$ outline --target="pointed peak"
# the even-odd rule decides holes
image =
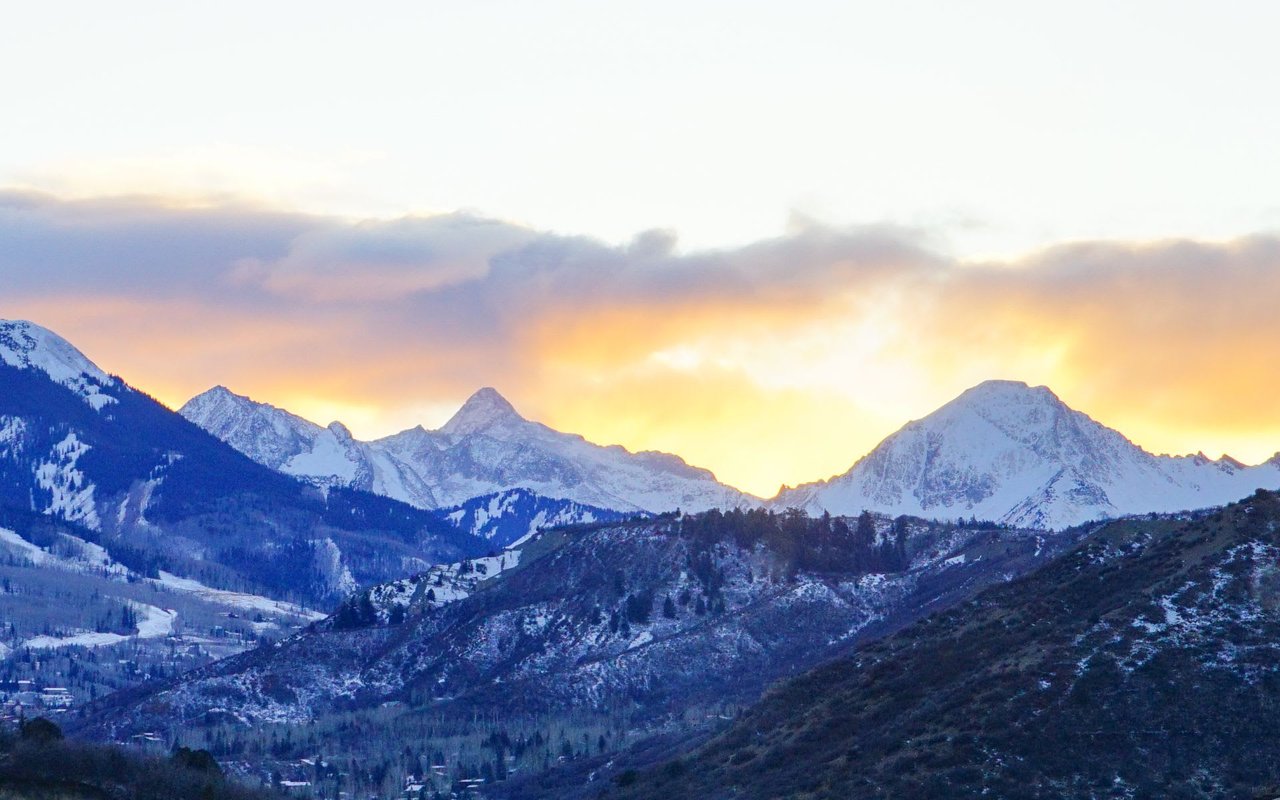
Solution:
[[[474,393],[441,429],[444,433],[452,435],[462,435],[483,431],[508,422],[523,422],[524,420],[513,407],[501,394],[491,387],[484,387]]]
[[[354,438],[350,430],[340,421],[333,421],[326,428],[333,433],[336,438],[342,442],[350,441]]]
[[[492,387],[482,387],[473,393],[464,404],[464,407],[473,404],[500,404],[514,411],[510,404],[497,390]]]
[[[188,402],[192,402],[203,399],[208,400],[239,400],[252,402],[250,398],[244,395],[237,394],[224,385],[219,384],[194,397]]]
[[[178,409],[178,413],[190,419],[194,416],[202,416],[210,410],[215,408],[255,406],[261,405],[245,395],[238,394],[220,384],[192,397]]]
[[[1218,460],[1217,463],[1234,471],[1246,469],[1247,465],[1243,462],[1233,457],[1229,454],[1224,453]]]

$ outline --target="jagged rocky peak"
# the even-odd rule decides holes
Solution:
[[[248,396],[235,393],[223,385],[217,385],[188,400],[178,409],[178,413],[209,431],[221,436],[217,429],[225,427],[235,428],[253,420],[278,418],[306,422],[296,416],[269,404],[256,401]],[[319,432],[320,427],[308,422],[304,423]]]
[[[508,423],[525,421],[509,402],[496,390],[490,387],[484,387],[474,393],[440,430],[451,436],[459,436],[482,432]]]
[[[311,450],[324,428],[276,407],[233,392],[224,386],[218,385],[192,398],[177,411],[180,415],[259,462],[274,469],[280,469],[296,455]]]
[[[1220,469],[1229,472],[1237,472],[1248,468],[1248,465],[1229,455],[1224,453],[1217,462]]]
[[[968,398],[981,398],[986,399],[1004,396],[1019,396],[1032,395],[1057,399],[1055,394],[1046,386],[1041,385],[1033,387],[1024,381],[1005,379],[988,379],[967,389],[960,394],[957,399]]]
[[[49,330],[28,321],[20,320],[0,320],[0,360],[19,368],[34,368],[42,370],[54,380],[65,385],[87,376],[104,385],[112,385],[114,380],[66,340]]]
[[[203,394],[198,396],[207,398],[211,400],[234,401],[253,402],[248,396],[238,394],[232,391],[224,385],[219,384],[213,387]]]
[[[339,421],[333,421],[326,427],[335,437],[340,442],[351,442],[354,438],[349,428]]]
[[[353,438],[348,430],[335,424],[325,428],[272,406],[243,399],[215,388],[185,404],[181,414],[253,459],[288,474],[329,485],[336,480],[423,508],[453,507],[480,495],[521,487],[542,496],[615,511],[699,510],[757,504],[758,500],[716,482],[712,473],[687,465],[678,457],[655,453],[631,453],[620,447],[600,447],[574,434],[561,433],[522,417],[493,387],[475,392],[443,427],[435,432],[418,426],[367,443]]]
[[[231,408],[252,406],[254,402],[247,396],[236,394],[223,385],[217,385],[191,398],[179,409],[179,413],[189,418],[193,415],[198,415],[206,413],[210,410],[224,407]]]

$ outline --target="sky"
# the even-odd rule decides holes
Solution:
[[[464,3],[40,3],[6,10],[0,37],[0,317],[31,319],[59,331],[102,365],[173,406],[217,383],[324,423],[339,418],[364,438],[442,422],[476,387],[494,385],[526,415],[600,442],[671,451],[758,495],[841,472],[885,435],[988,377],[1050,385],[1064,400],[1156,452],[1226,452],[1253,463],[1280,449],[1275,301],[1280,298],[1280,106],[1272,102],[1280,6],[1266,2],[664,2],[474,2]]]

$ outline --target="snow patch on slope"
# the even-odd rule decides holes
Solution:
[[[312,621],[323,619],[326,614],[304,608],[288,602],[275,600],[262,596],[213,588],[193,579],[181,577],[161,570],[158,579],[148,579],[153,583],[173,591],[191,594],[213,603],[250,611],[260,611],[265,613],[300,617]]]
[[[569,500],[544,497],[526,489],[520,488],[473,498],[456,507],[441,512],[447,520],[464,531],[489,541],[500,547],[508,547],[546,528],[617,521],[634,515],[586,505]]]
[[[333,539],[327,537],[318,546],[316,555],[319,569],[336,592],[345,595],[355,591],[359,586],[347,565],[343,563],[341,550]]]
[[[0,415],[0,458],[12,458],[18,456],[18,451],[27,434],[28,427],[26,421],[19,417]]]
[[[70,572],[98,574],[122,579],[130,574],[127,568],[111,559],[107,551],[101,546],[64,533],[58,538],[62,550],[74,552],[69,555],[57,555],[24,539],[14,531],[0,528],[0,546],[35,565],[51,567]]]
[[[42,509],[43,513],[59,517],[68,521],[77,522],[95,530],[101,527],[94,501],[94,485],[86,481],[84,473],[76,468],[78,459],[91,448],[80,441],[74,432],[69,434],[52,449],[49,459],[36,465],[35,478],[38,486],[51,494],[48,505]]]
[[[166,637],[173,632],[177,616],[175,611],[132,601],[128,603],[139,615],[135,634],[122,634],[90,631],[59,637],[45,635],[34,637],[23,642],[20,646],[30,649],[51,649],[74,646],[93,648],[117,644],[132,639],[150,639]]]

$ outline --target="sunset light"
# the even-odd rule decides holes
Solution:
[[[755,800],[1280,799],[1280,2],[1273,0],[536,0],[45,1],[8,4],[0,18],[0,800]]]

